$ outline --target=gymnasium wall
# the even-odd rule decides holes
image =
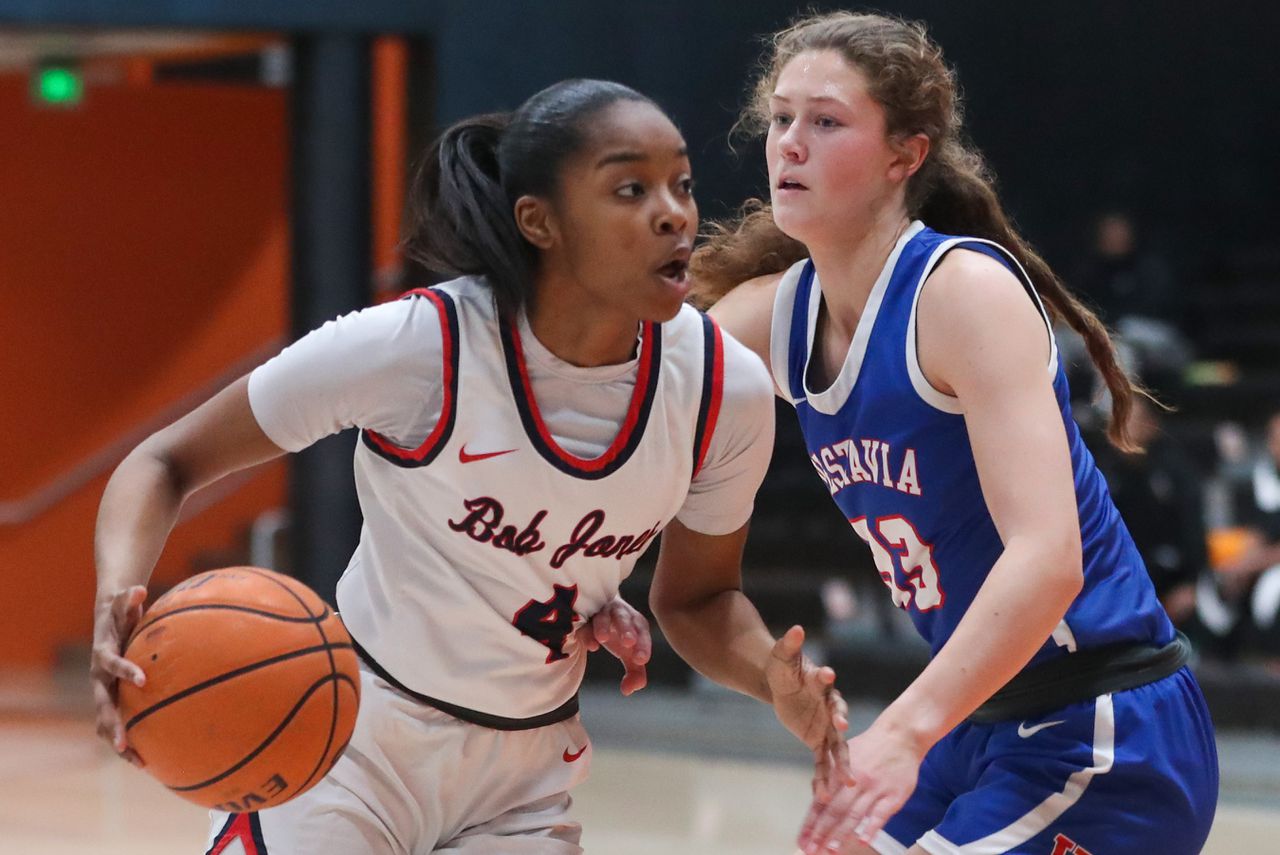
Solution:
[[[33,105],[25,74],[0,75],[0,365],[5,367],[0,430],[0,564],[7,612],[0,626],[0,665],[47,665],[65,645],[83,645],[90,636],[93,593],[92,535],[96,508],[112,464],[133,444],[278,348],[287,334],[288,226],[286,94],[283,90],[167,84],[93,86],[79,107],[62,111]],[[285,501],[285,466],[275,462],[192,500],[152,578],[158,587],[171,584],[215,551],[235,548],[255,515]]]
[[[1073,3],[957,3],[952,0],[883,0],[869,5],[828,0],[716,0],[602,4],[595,0],[565,0],[539,6],[537,15],[511,16],[508,0],[441,0],[430,8],[437,35],[439,127],[475,112],[515,106],[539,88],[567,76],[616,78],[654,97],[671,111],[688,139],[704,215],[719,216],[745,197],[765,190],[760,145],[744,140],[731,152],[726,136],[745,97],[747,77],[761,55],[761,39],[804,9],[875,9],[925,21],[960,76],[971,135],[997,171],[1002,194],[1023,230],[1068,274],[1098,210],[1117,206],[1131,211],[1162,250],[1193,269],[1225,248],[1270,242],[1280,211],[1280,165],[1275,142],[1280,135],[1280,87],[1275,86],[1273,46],[1251,34],[1280,31],[1280,5],[1262,0],[1235,0],[1209,5],[1197,0],[1170,0],[1157,4],[1080,0]]]

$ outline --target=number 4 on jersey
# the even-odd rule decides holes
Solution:
[[[556,584],[552,598],[545,601],[531,600],[515,614],[512,623],[520,632],[547,647],[550,651],[545,661],[549,664],[569,657],[562,651],[567,636],[574,631],[573,623],[581,618],[573,612],[578,593],[576,585],[566,587]]]
[[[904,610],[913,604],[919,611],[928,611],[941,606],[946,598],[940,585],[938,569],[934,562],[932,546],[922,541],[914,526],[900,514],[878,518],[873,531],[864,516],[850,520],[853,529],[870,546],[876,567],[889,590],[894,604]],[[898,578],[905,580],[909,587],[902,587]],[[901,577],[896,573],[900,567]]]

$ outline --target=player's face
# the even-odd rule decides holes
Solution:
[[[884,109],[870,94],[864,75],[834,50],[802,52],[785,65],[779,75],[770,104],[770,124],[765,145],[774,218],[784,233],[809,245],[842,239],[851,225],[861,222],[889,200],[900,181],[894,182],[893,167],[898,155],[888,139]]]
[[[555,261],[566,269],[578,285],[602,303],[637,318],[665,322],[676,315],[690,288],[687,267],[697,227],[697,208],[692,193],[691,169],[683,136],[660,110],[645,102],[619,102],[592,120],[588,147],[565,164],[553,208],[559,236]]]

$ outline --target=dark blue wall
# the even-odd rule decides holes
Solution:
[[[1026,233],[1066,271],[1093,215],[1101,207],[1118,206],[1134,211],[1154,242],[1193,270],[1227,244],[1247,246],[1269,241],[1280,207],[1280,81],[1273,36],[1280,31],[1280,5],[1266,2],[1186,2],[960,3],[943,0],[903,0],[880,8],[925,20],[959,74],[967,98],[970,133],[995,168],[1005,200]],[[759,148],[747,142],[735,158],[725,137],[744,98],[746,76],[759,55],[758,37],[784,23],[801,4],[779,0],[726,0],[633,2],[450,0],[436,5],[437,120],[440,126],[476,111],[512,107],[538,88],[568,75],[610,77],[632,85],[661,101],[679,121],[691,145],[704,215],[714,216],[763,186]]]
[[[1193,269],[1227,245],[1267,245],[1280,210],[1280,65],[1276,56],[1280,3],[1268,0],[1078,0],[1057,3],[1010,0],[886,0],[878,8],[927,21],[958,71],[968,98],[971,134],[997,170],[1006,202],[1026,232],[1061,269],[1069,269],[1093,213],[1114,205],[1134,211],[1158,246]],[[745,145],[742,160],[731,156],[725,139],[759,50],[755,37],[773,30],[803,8],[835,8],[837,3],[788,0],[432,0],[130,0],[0,0],[0,22],[30,26],[151,26],[408,33],[428,39],[433,47],[439,89],[424,98],[436,129],[466,114],[515,105],[541,86],[570,75],[618,78],[655,97],[674,113],[692,146],[704,213],[716,216],[762,185],[759,150]]]

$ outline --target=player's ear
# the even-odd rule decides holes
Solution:
[[[550,206],[547,201],[535,196],[525,195],[517,199],[514,208],[515,221],[522,235],[532,244],[539,249],[544,250],[550,249],[556,242],[558,237],[558,229]]]
[[[894,136],[889,139],[890,146],[894,149],[896,156],[890,165],[889,174],[890,179],[896,182],[903,182],[916,173],[922,166],[930,149],[930,139],[923,133],[908,135]]]

